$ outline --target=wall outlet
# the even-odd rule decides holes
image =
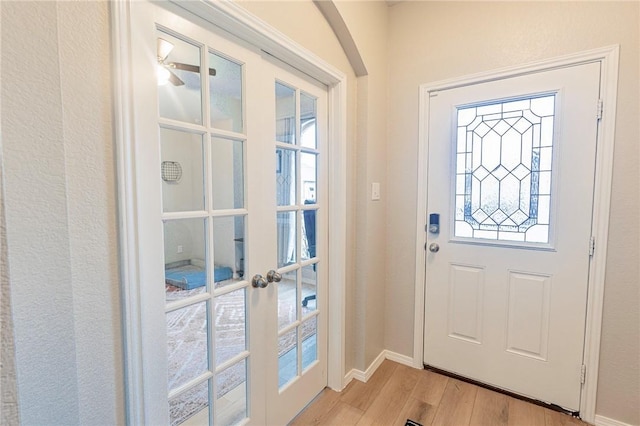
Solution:
[[[182,245],[178,245],[177,248],[177,253],[183,253],[183,247]]]

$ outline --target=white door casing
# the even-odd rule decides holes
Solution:
[[[617,48],[613,47],[530,65],[465,78],[421,86],[421,116],[420,161],[419,208],[417,228],[423,236],[428,218],[427,213],[442,213],[439,209],[449,210],[451,186],[448,171],[438,177],[434,163],[438,157],[445,163],[445,169],[456,164],[447,146],[444,151],[439,151],[443,145],[438,142],[452,131],[451,123],[456,105],[507,98],[559,89],[557,98],[562,100],[568,91],[563,82],[560,86],[542,86],[531,88],[523,83],[519,89],[503,92],[497,91],[474,94],[464,100],[458,98],[449,103],[442,100],[450,93],[481,91],[483,87],[499,87],[510,78],[513,82],[524,81],[532,75],[540,74],[544,71],[562,73],[561,68],[589,63],[597,74],[595,78],[595,100],[591,100],[585,114],[590,117],[593,129],[593,153],[596,135],[598,139],[598,156],[595,162],[595,201],[591,203],[590,184],[593,180],[593,167],[591,162],[591,174],[587,176],[587,191],[586,211],[581,214],[583,221],[582,228],[587,230],[578,249],[570,240],[563,242],[558,229],[558,241],[552,235],[551,246],[545,248],[561,252],[569,247],[569,253],[582,256],[583,264],[581,271],[584,281],[575,313],[570,316],[580,322],[585,318],[583,311],[587,311],[587,333],[584,361],[587,366],[587,382],[581,397],[580,392],[580,370],[583,352],[582,338],[585,326],[578,327],[575,338],[572,373],[573,379],[573,399],[562,402],[568,408],[581,409],[584,419],[593,416],[596,378],[593,363],[595,358],[597,368],[597,347],[593,344],[599,342],[599,328],[601,313],[601,299],[604,258],[602,252],[606,250],[606,223],[608,219],[608,209],[603,208],[602,203],[608,204],[610,184],[610,171],[612,135],[612,116],[615,112],[615,72],[617,68]],[[478,252],[478,246],[459,242],[451,243],[453,233],[449,226],[450,213],[443,213],[441,217],[441,235],[430,234],[417,240],[416,271],[416,331],[414,343],[414,361],[417,367],[424,361],[442,369],[455,370],[449,360],[442,360],[442,354],[438,354],[438,349],[452,340],[468,352],[461,355],[459,351],[450,353],[452,359],[458,357],[458,362],[467,365],[458,373],[520,393],[528,393],[514,386],[491,379],[491,374],[500,374],[508,369],[503,358],[501,368],[491,367],[483,363],[488,361],[477,353],[487,340],[492,340],[501,347],[494,355],[497,359],[503,352],[508,360],[521,357],[523,353],[512,347],[508,351],[509,338],[513,344],[522,335],[513,333],[513,326],[526,316],[517,317],[511,316],[512,334],[508,331],[509,324],[507,307],[511,302],[512,314],[518,298],[518,292],[512,291],[510,297],[504,287],[500,296],[492,295],[490,288],[500,281],[502,286],[507,286],[509,273],[513,289],[525,287],[514,285],[526,278],[530,284],[536,282],[529,289],[538,288],[540,301],[547,300],[540,307],[545,307],[540,316],[555,319],[558,314],[553,314],[554,304],[551,291],[557,291],[559,278],[536,273],[533,265],[546,265],[546,260],[529,263],[525,262],[496,274],[493,270],[501,252],[515,251],[494,245],[484,246]],[[478,291],[472,304],[469,298],[457,298],[460,310],[469,322],[450,323],[453,318],[444,313],[436,314],[440,307],[430,304],[436,297],[445,311],[455,297],[469,292],[456,292],[456,288],[440,290],[436,279],[439,261],[451,263],[453,271],[445,272],[445,279],[450,280],[457,276],[462,287],[466,286],[474,291],[483,287],[484,292]],[[445,327],[467,329],[456,338],[448,337],[441,341],[436,338],[437,333],[429,325],[437,318],[443,322]],[[567,134],[561,132],[557,137],[558,144],[555,148],[554,161],[558,173],[563,174],[569,166],[562,166],[563,159],[570,158],[572,154],[562,151]],[[540,380],[536,373],[531,377],[521,373],[520,367],[510,374],[518,378],[513,382],[548,382],[549,378]],[[574,201],[575,190],[564,194],[557,194],[556,202],[560,209]],[[606,113],[595,130],[598,98],[603,99]],[[434,121],[434,102],[443,102],[451,106]],[[589,264],[589,235],[595,236],[598,246]],[[436,253],[424,252],[428,244],[435,242],[440,245],[440,251]],[[539,246],[537,250],[516,250],[526,254],[542,255],[545,251]],[[464,258],[457,252],[461,249],[473,253],[472,257]],[[482,364],[479,375],[472,372],[474,363]],[[486,327],[498,324],[500,329],[493,332]],[[556,337],[561,344],[573,337]],[[553,345],[549,342],[549,355],[555,356]],[[477,278],[481,284],[478,288],[470,283]],[[536,356],[531,353],[524,353],[525,357],[533,360]],[[533,364],[544,364],[549,363],[538,358]],[[549,338],[555,332],[551,323]],[[436,201],[441,193],[446,200]],[[591,280],[587,291],[587,273]],[[566,85],[575,84],[570,77]],[[427,327],[423,336],[424,317]],[[486,259],[482,258],[482,252],[488,253]],[[556,271],[565,269],[562,263]],[[449,331],[439,335],[456,334]],[[427,192],[427,173],[430,187]],[[528,394],[541,399],[546,397]],[[537,331],[545,329],[544,323]],[[603,71],[601,77],[599,73],[601,65]],[[423,317],[426,298],[426,312]],[[593,216],[593,226],[591,222],[591,212]],[[424,285],[426,277],[426,296]],[[466,315],[473,311],[475,315]],[[564,315],[561,307],[560,316]],[[560,115],[557,120],[565,118]],[[550,402],[561,402],[557,399]],[[572,226],[574,221],[567,225]]]
[[[128,401],[128,418],[131,423],[155,423],[166,415],[152,408],[162,395],[166,398],[166,367],[164,377],[143,372],[151,364],[160,367],[166,366],[166,360],[147,358],[153,354],[143,348],[162,347],[166,337],[161,335],[162,327],[145,327],[145,322],[154,316],[157,320],[161,316],[148,310],[151,305],[160,306],[164,303],[158,293],[157,300],[152,300],[144,283],[163,281],[162,274],[151,253],[161,251],[161,228],[146,225],[146,219],[158,214],[159,196],[150,179],[145,180],[146,170],[156,171],[159,162],[157,146],[147,143],[157,130],[146,128],[139,123],[153,123],[154,108],[145,108],[136,104],[135,99],[154,99],[154,84],[144,84],[145,79],[149,80],[148,69],[142,71],[129,62],[128,52],[139,54],[141,46],[136,44],[139,28],[129,27],[130,4],[117,4],[115,37],[123,43],[115,56],[119,74],[117,94],[122,103],[118,112],[119,126],[119,166],[124,285],[125,301]],[[342,115],[344,111],[344,78],[341,74],[299,51],[288,53],[301,61],[309,61],[304,69],[325,79],[330,75],[330,109],[333,122],[329,130],[332,137],[332,146],[327,156],[337,159],[331,173],[321,172],[334,196],[331,206],[322,213],[333,218],[332,229],[339,229],[344,225],[340,208],[344,207],[340,181],[343,171],[344,121]],[[341,390],[343,374],[343,320],[341,292],[344,284],[343,256],[344,248],[338,238],[332,243],[328,269],[323,273],[335,279],[333,298],[338,302],[333,307],[336,311],[331,325],[334,329],[332,344],[335,350],[330,369],[330,385]],[[261,394],[261,379],[252,379],[254,387]],[[167,27],[180,31],[177,21],[167,23]],[[271,153],[258,159],[270,165],[274,163],[263,159],[274,157]],[[257,401],[252,403],[257,413],[264,410]],[[207,7],[220,12],[214,5],[195,4],[191,6]],[[322,366],[321,370],[326,382],[327,366]],[[128,44],[127,34],[133,34],[132,45]],[[150,57],[143,60],[152,65],[155,58]],[[237,12],[225,10],[227,18]],[[269,34],[272,43],[278,34]],[[249,253],[248,256],[258,259],[259,255]],[[273,94],[273,86],[264,93]],[[244,18],[250,20],[240,12],[235,14]],[[254,202],[259,203],[257,195]]]

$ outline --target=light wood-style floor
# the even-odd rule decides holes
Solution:
[[[293,426],[304,425],[393,425],[404,426],[408,418],[423,425],[442,425],[461,426],[465,425],[510,426],[585,426],[589,424],[566,415],[464,382],[425,370],[415,369],[387,360],[378,369],[367,383],[354,380],[340,393],[326,389],[301,413],[289,424]]]

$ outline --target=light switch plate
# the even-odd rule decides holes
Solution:
[[[371,199],[375,201],[378,200],[380,200],[380,183],[376,182],[373,182],[372,185],[371,195]]]

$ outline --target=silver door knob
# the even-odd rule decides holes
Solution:
[[[264,288],[268,286],[269,281],[259,274],[256,274],[252,279],[251,283],[254,288]]]
[[[274,270],[270,270],[267,274],[267,280],[269,283],[274,282],[280,282],[282,278],[282,275]]]
[[[436,243],[431,243],[429,246],[429,251],[434,252],[432,253],[436,253],[438,252],[440,248],[438,244]]]

